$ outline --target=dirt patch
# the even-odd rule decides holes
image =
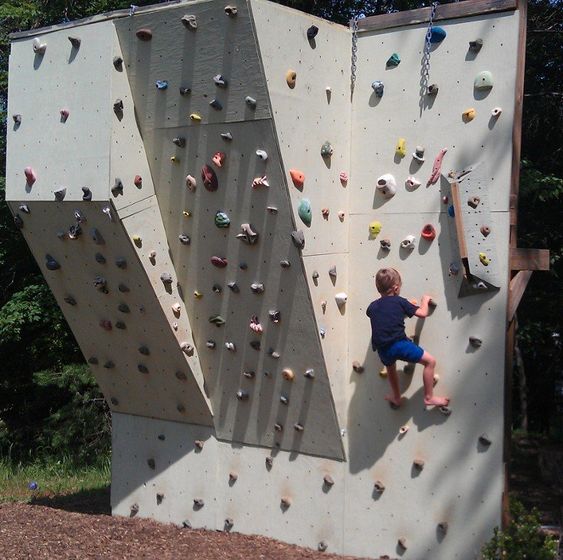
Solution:
[[[133,519],[71,512],[38,505],[13,503],[0,505],[0,548],[3,560],[54,560],[98,559],[105,558],[119,559],[198,560],[283,560],[306,559],[340,560],[353,558],[323,553],[287,544],[264,537],[212,531],[184,529],[145,519]]]

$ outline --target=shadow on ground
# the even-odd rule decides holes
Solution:
[[[30,503],[33,505],[38,505],[66,511],[94,515],[111,515],[110,496],[110,485],[102,488],[85,490],[66,495],[33,497]]]

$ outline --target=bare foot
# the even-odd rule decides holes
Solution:
[[[425,398],[424,401],[425,405],[432,406],[448,406],[450,399],[447,397],[442,397],[434,396],[430,398]]]
[[[402,400],[401,397],[397,398],[394,395],[390,394],[391,395],[387,395],[383,398],[389,402],[392,408],[399,408]]]

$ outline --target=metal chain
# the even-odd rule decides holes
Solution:
[[[423,57],[422,66],[422,84],[424,91],[427,88],[429,79],[430,61],[430,55],[431,41],[433,22],[436,13],[436,9],[438,5],[438,2],[433,2],[431,6],[431,10],[428,27],[426,33],[424,53]]]
[[[353,94],[356,80],[356,72],[357,68],[356,64],[357,60],[357,40],[358,20],[361,18],[357,15],[353,17],[350,25],[352,32],[352,39],[351,62],[351,85],[350,83],[351,90]]]

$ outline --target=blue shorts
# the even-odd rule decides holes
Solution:
[[[423,349],[408,339],[402,339],[391,344],[383,348],[378,349],[378,353],[384,365],[388,366],[393,364],[397,360],[399,360],[411,363],[418,363],[424,353]]]

